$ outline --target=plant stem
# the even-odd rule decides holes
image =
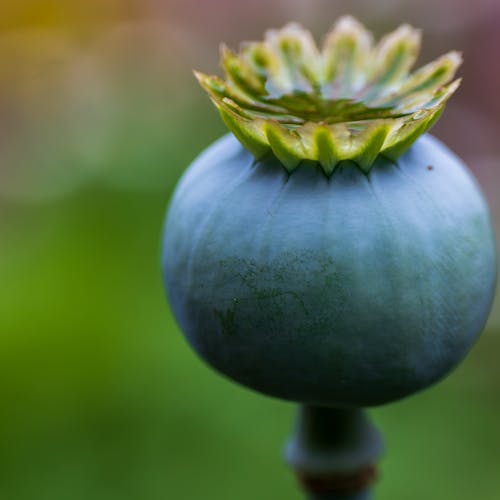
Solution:
[[[361,409],[340,409],[306,405],[302,405],[299,410],[294,434],[287,445],[285,454],[287,461],[294,469],[310,500],[367,500],[371,498],[370,485],[376,478],[375,464],[382,451],[382,441],[378,432]]]

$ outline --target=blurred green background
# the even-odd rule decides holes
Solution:
[[[267,27],[278,27],[290,20],[301,21],[320,37],[340,14],[352,13],[371,26],[378,35],[406,21],[425,29],[423,61],[455,48],[464,50],[463,85],[434,131],[469,163],[488,197],[497,229],[500,224],[500,113],[499,4],[496,0],[456,1],[289,0],[238,2],[227,0],[89,0],[80,3],[67,0],[1,0],[0,17],[0,498],[7,500],[158,500],[162,499],[269,500],[302,498],[281,458],[281,449],[292,424],[294,406],[249,392],[212,373],[188,348],[171,316],[164,296],[159,267],[159,244],[163,215],[176,181],[194,156],[225,131],[216,113],[195,82],[190,68],[212,72],[218,63],[217,45],[224,40],[234,47],[241,39],[259,39]],[[428,392],[371,412],[385,434],[387,449],[377,490],[379,499],[467,499],[494,500],[500,498],[500,339],[500,305],[497,301],[483,338],[455,374]]]

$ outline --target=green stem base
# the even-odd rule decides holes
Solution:
[[[286,460],[295,471],[300,482],[310,500],[371,500],[371,485],[376,478],[376,470],[375,465],[382,452],[382,441],[379,433],[361,409],[338,409],[304,405],[300,407],[294,434],[287,444],[285,452]]]

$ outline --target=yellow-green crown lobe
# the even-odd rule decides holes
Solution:
[[[263,42],[245,42],[237,54],[222,45],[221,64],[225,75],[224,79],[195,72],[199,81],[219,110],[226,125],[240,141],[257,159],[272,152],[290,172],[304,160],[318,161],[325,172],[329,175],[342,160],[354,161],[363,171],[368,172],[379,154],[395,160],[409,148],[418,137],[430,128],[440,115],[448,99],[459,86],[460,80],[452,80],[461,62],[461,54],[452,51],[415,71],[411,71],[420,50],[420,32],[404,24],[374,45],[372,34],[354,18],[346,16],[339,19],[318,48],[310,32],[293,22],[280,30],[269,30]]]

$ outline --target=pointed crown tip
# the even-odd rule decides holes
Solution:
[[[420,49],[421,31],[405,23],[375,44],[371,32],[353,16],[345,15],[337,20],[322,46],[318,48],[310,32],[297,22],[288,23],[283,28],[266,31],[264,41],[243,43],[239,52],[233,52],[223,43],[220,48],[225,80],[194,70],[195,76],[218,108],[226,124],[245,147],[258,157],[271,150],[290,170],[303,159],[318,161],[330,172],[339,161],[350,160],[368,170],[380,153],[394,160],[436,121],[449,98],[460,85],[461,79],[452,80],[463,56],[459,51],[452,51],[416,71],[411,71]]]

